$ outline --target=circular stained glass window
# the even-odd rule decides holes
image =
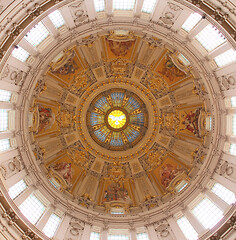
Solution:
[[[94,141],[104,148],[111,150],[117,151],[126,150],[132,147],[143,138],[147,129],[148,120],[148,116],[146,108],[144,102],[135,94],[131,92],[124,89],[111,89],[99,94],[91,103],[87,113],[87,124],[89,132]]]
[[[110,114],[108,116],[108,123],[110,126],[111,127],[115,129],[119,129],[123,127],[125,125],[126,121],[126,116],[124,112],[120,110],[112,110]]]

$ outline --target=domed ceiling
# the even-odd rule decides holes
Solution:
[[[151,37],[141,37],[133,32],[118,30],[97,36],[89,36],[83,39],[76,45],[66,49],[53,59],[43,77],[35,86],[34,95],[29,111],[29,128],[33,141],[33,151],[41,168],[55,190],[61,192],[64,197],[73,198],[81,205],[85,207],[91,207],[98,211],[110,212],[114,208],[123,209],[127,214],[153,208],[179,194],[197,174],[199,169],[198,165],[204,161],[210,135],[210,113],[201,96],[206,93],[205,86],[201,83],[196,84],[195,75],[196,70],[182,54],[166,46],[158,39]]]

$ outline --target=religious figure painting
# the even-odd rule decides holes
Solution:
[[[38,132],[42,132],[43,130],[47,130],[51,128],[55,121],[55,114],[53,113],[51,108],[47,108],[40,105],[39,104],[37,108],[38,110],[38,117],[39,121],[38,126]]]
[[[70,83],[78,74],[83,68],[80,56],[76,49],[72,49],[61,52],[50,65],[50,70],[49,68],[48,74],[50,77],[54,78],[56,77],[58,81],[59,79],[63,82]]]
[[[164,187],[168,187],[171,181],[177,176],[180,171],[176,165],[173,165],[169,163],[166,163],[168,164],[163,165],[160,170],[160,175],[161,183]]]
[[[131,54],[131,51],[135,41],[133,40],[127,40],[123,41],[107,39],[106,42],[107,42],[108,54],[109,54],[111,58],[118,57],[122,57],[129,58]],[[110,51],[110,55],[109,53]]]
[[[52,166],[53,170],[57,172],[68,184],[72,184],[71,183],[73,172],[72,168],[71,163],[65,162],[59,162],[61,163],[56,163],[56,164]]]
[[[52,73],[60,74],[63,75],[74,74],[75,72],[78,68],[78,66],[75,60],[74,61],[75,53],[73,50],[70,54],[71,55],[64,56],[59,60],[58,61],[52,68]]]
[[[111,184],[110,184],[104,194],[103,202],[118,201],[130,201],[130,197],[129,197],[127,189],[126,189],[118,183],[113,183]]]
[[[202,115],[201,112],[201,108],[196,108],[198,109],[186,110],[182,110],[180,113],[180,132],[186,133],[197,137],[200,138],[201,136],[201,121],[203,121],[204,120]]]
[[[160,62],[156,70],[164,79],[167,83],[169,85],[171,85],[186,77],[186,73],[180,70],[174,63],[169,55],[166,55]]]

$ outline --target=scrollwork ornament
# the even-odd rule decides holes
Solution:
[[[72,218],[70,224],[69,223],[70,227],[70,233],[74,236],[78,236],[80,232],[80,231],[84,229],[83,226],[82,226],[80,221],[76,218]]]

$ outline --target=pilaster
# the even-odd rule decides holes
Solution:
[[[149,237],[150,240],[160,240],[158,237],[154,227],[153,224],[149,224],[151,225],[147,225],[147,229]]]
[[[176,220],[173,219],[173,217],[169,217],[168,219],[167,217],[167,221],[170,226],[170,227],[175,234],[175,236],[177,239],[178,240],[187,240],[183,233],[179,227],[176,221]]]
[[[81,240],[90,240],[91,230],[91,224],[87,223],[85,223],[84,229],[83,233],[82,238]]]
[[[191,224],[198,234],[198,235],[202,234],[205,230],[205,229],[199,222],[196,218],[191,212],[189,209],[186,209],[184,212],[184,214],[190,223]]]

